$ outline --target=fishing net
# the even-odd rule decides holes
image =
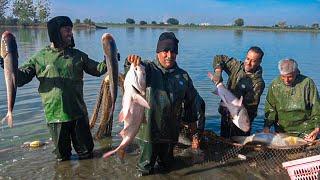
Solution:
[[[92,129],[95,125],[95,124],[99,123],[99,126],[97,131],[94,136],[96,139],[100,139],[103,137],[107,136],[111,136],[113,121],[113,117],[109,117],[109,116],[111,109],[112,104],[111,98],[111,94],[109,88],[110,84],[109,81],[109,77],[108,75],[101,81],[100,91],[98,95],[94,109],[90,121],[90,128]],[[123,92],[124,75],[120,73],[119,72],[118,85],[122,91]]]
[[[308,144],[302,146],[298,146],[287,148],[271,148],[253,144],[245,145],[237,144],[230,140],[218,136],[213,132],[209,131],[205,131],[202,140],[201,144],[201,148],[204,152],[206,161],[214,162],[218,166],[226,167],[227,166],[237,166],[237,168],[243,168],[249,170],[255,169],[268,174],[273,174],[284,173],[287,171],[282,166],[283,162],[299,159],[320,154],[320,142],[318,141]]]

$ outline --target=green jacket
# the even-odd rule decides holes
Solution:
[[[83,97],[83,81],[84,71],[89,74],[96,76],[100,76],[106,72],[106,66],[104,62],[100,63],[94,61],[88,57],[88,55],[74,48],[70,48],[63,51],[59,51],[48,46],[47,46],[34,55],[19,68],[18,75],[18,87],[22,86],[32,80],[35,75],[40,82],[38,90],[41,97],[47,123],[65,122],[77,119],[88,115],[86,106]]]
[[[265,83],[262,77],[262,68],[260,65],[257,69],[253,74],[246,74],[244,70],[244,64],[234,58],[223,55],[218,55],[214,57],[213,64],[213,68],[215,69],[217,65],[220,65],[223,71],[227,73],[229,77],[227,84],[227,88],[238,98],[243,97],[243,104],[248,112],[251,122],[252,122],[257,115],[257,109],[260,101],[260,97],[262,94],[265,87]],[[219,111],[222,115],[226,115],[226,111],[223,110],[224,108],[220,106]]]
[[[158,60],[151,61],[145,61],[141,63],[146,67],[146,81],[147,85],[146,92],[146,98],[151,108],[145,111],[146,119],[146,123],[141,124],[137,138],[146,142],[159,143],[176,143],[178,139],[181,121],[193,122],[198,121],[202,122],[204,127],[204,113],[205,109],[203,100],[194,87],[192,81],[187,72],[181,69],[176,65],[172,68],[168,70],[164,69],[160,64]],[[129,68],[130,64],[126,60],[125,65],[125,69]],[[183,120],[181,116],[185,117]]]
[[[320,121],[320,104],[318,92],[313,80],[303,75],[298,74],[294,82],[293,86],[286,86],[281,79],[280,76],[273,80],[269,87],[268,92],[266,99],[265,106],[265,127],[271,127],[274,123],[276,126],[276,131],[282,132],[295,133],[305,133],[309,134],[314,128],[319,127]]]

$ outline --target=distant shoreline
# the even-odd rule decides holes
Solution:
[[[277,32],[303,32],[320,33],[320,29],[304,28],[283,28],[271,27],[261,26],[263,27],[255,26],[243,26],[245,27],[230,26],[208,25],[210,26],[188,25],[169,25],[149,24],[145,25],[133,24],[126,24],[106,23],[96,23],[96,25],[80,24],[74,24],[74,29],[99,29],[96,27],[101,27],[101,26],[106,28],[111,27],[135,28],[142,28],[163,29],[193,29],[214,30],[229,30],[250,31],[256,31]],[[40,25],[23,26],[19,25],[14,26],[8,25],[1,25],[1,27],[6,28],[4,27],[17,28],[38,29],[47,29],[46,25],[42,24]]]

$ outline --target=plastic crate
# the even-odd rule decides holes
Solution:
[[[289,175],[291,180],[316,180],[319,178],[318,176],[320,169],[320,155],[316,155],[318,156],[313,156],[305,158],[295,160],[282,163],[282,166],[287,169]]]

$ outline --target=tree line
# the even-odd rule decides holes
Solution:
[[[48,18],[50,14],[50,1],[48,0],[12,0],[14,1],[6,0],[0,0],[0,24],[11,25],[36,25],[42,23],[47,22]]]

